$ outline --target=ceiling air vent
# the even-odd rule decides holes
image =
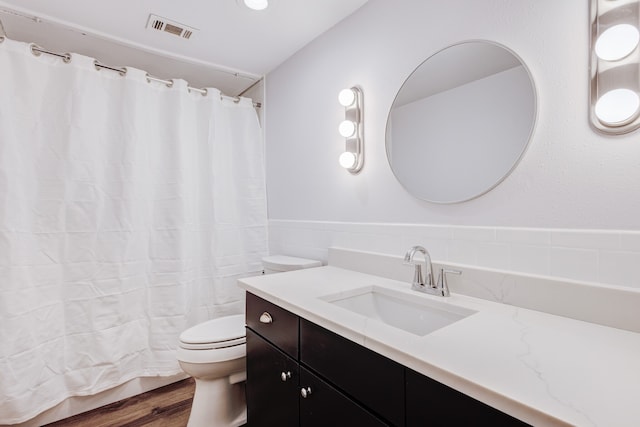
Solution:
[[[198,30],[196,29],[156,15],[150,14],[147,24],[146,28],[150,30],[158,31],[162,31],[185,39],[190,39],[193,35]]]

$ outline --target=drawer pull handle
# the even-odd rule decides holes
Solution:
[[[284,382],[291,378],[291,372],[287,371],[286,373],[284,372],[281,373],[281,380]]]
[[[306,398],[312,394],[310,386],[306,388],[302,388],[300,393],[303,398]]]
[[[259,319],[261,323],[268,324],[272,323],[273,321],[273,319],[271,315],[267,312],[263,312]]]

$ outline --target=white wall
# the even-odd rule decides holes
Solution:
[[[371,0],[367,5],[302,50],[267,77],[267,173],[270,219],[355,221],[594,229],[640,230],[640,139],[637,133],[622,137],[603,137],[591,130],[588,123],[588,2],[581,0],[487,0],[479,1]],[[467,39],[486,39],[502,43],[519,54],[530,69],[538,90],[538,121],[530,147],[514,173],[495,189],[476,200],[454,205],[438,205],[414,199],[395,181],[386,159],[384,137],[388,110],[403,81],[420,62],[443,47]],[[336,129],[343,112],[336,99],[339,89],[359,84],[364,90],[365,114],[366,164],[361,174],[354,177],[339,168],[337,158],[344,144]]]
[[[429,242],[439,259],[640,288],[640,276],[635,273],[640,257],[640,135],[606,137],[595,133],[588,124],[588,2],[583,0],[485,0],[481,1],[371,0],[367,5],[316,40],[267,76],[266,95],[268,102],[266,113],[267,179],[272,251],[326,259],[326,246],[335,245],[397,253],[411,243]],[[481,198],[459,204],[441,205],[421,201],[409,195],[395,179],[386,160],[384,135],[388,111],[401,84],[417,65],[443,47],[468,39],[484,39],[498,42],[514,50],[529,67],[538,91],[538,120],[530,146],[515,171],[502,183]],[[363,171],[355,177],[340,168],[336,159],[345,145],[336,130],[344,111],[336,101],[339,89],[359,84],[364,91],[366,161]],[[457,228],[448,226],[480,226],[476,228]]]

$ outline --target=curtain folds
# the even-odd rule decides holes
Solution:
[[[180,373],[175,354],[179,332],[200,321],[244,310],[244,293],[236,286],[236,279],[261,270],[260,258],[267,253],[267,218],[261,129],[252,102],[246,98],[237,103],[221,100],[217,89],[208,89],[208,96],[189,92],[184,80],[175,80],[172,87],[147,81],[145,71],[129,68],[125,76],[95,68],[93,58],[73,54],[70,64],[50,55],[33,56],[27,44],[5,39],[0,45],[0,424],[20,423],[71,396],[93,394],[137,377]]]

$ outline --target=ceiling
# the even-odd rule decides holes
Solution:
[[[365,4],[369,0],[271,0],[269,8],[263,11],[250,10],[239,0],[110,0],[106,1],[84,0],[0,0],[0,20],[7,36],[11,39],[35,43],[46,49],[59,52],[75,52],[94,57],[104,64],[116,66],[130,66],[146,70],[152,75],[163,78],[183,78],[195,87],[215,87],[232,96],[241,93],[308,43]],[[187,39],[165,32],[146,28],[151,13],[166,19],[195,29],[192,36]]]

